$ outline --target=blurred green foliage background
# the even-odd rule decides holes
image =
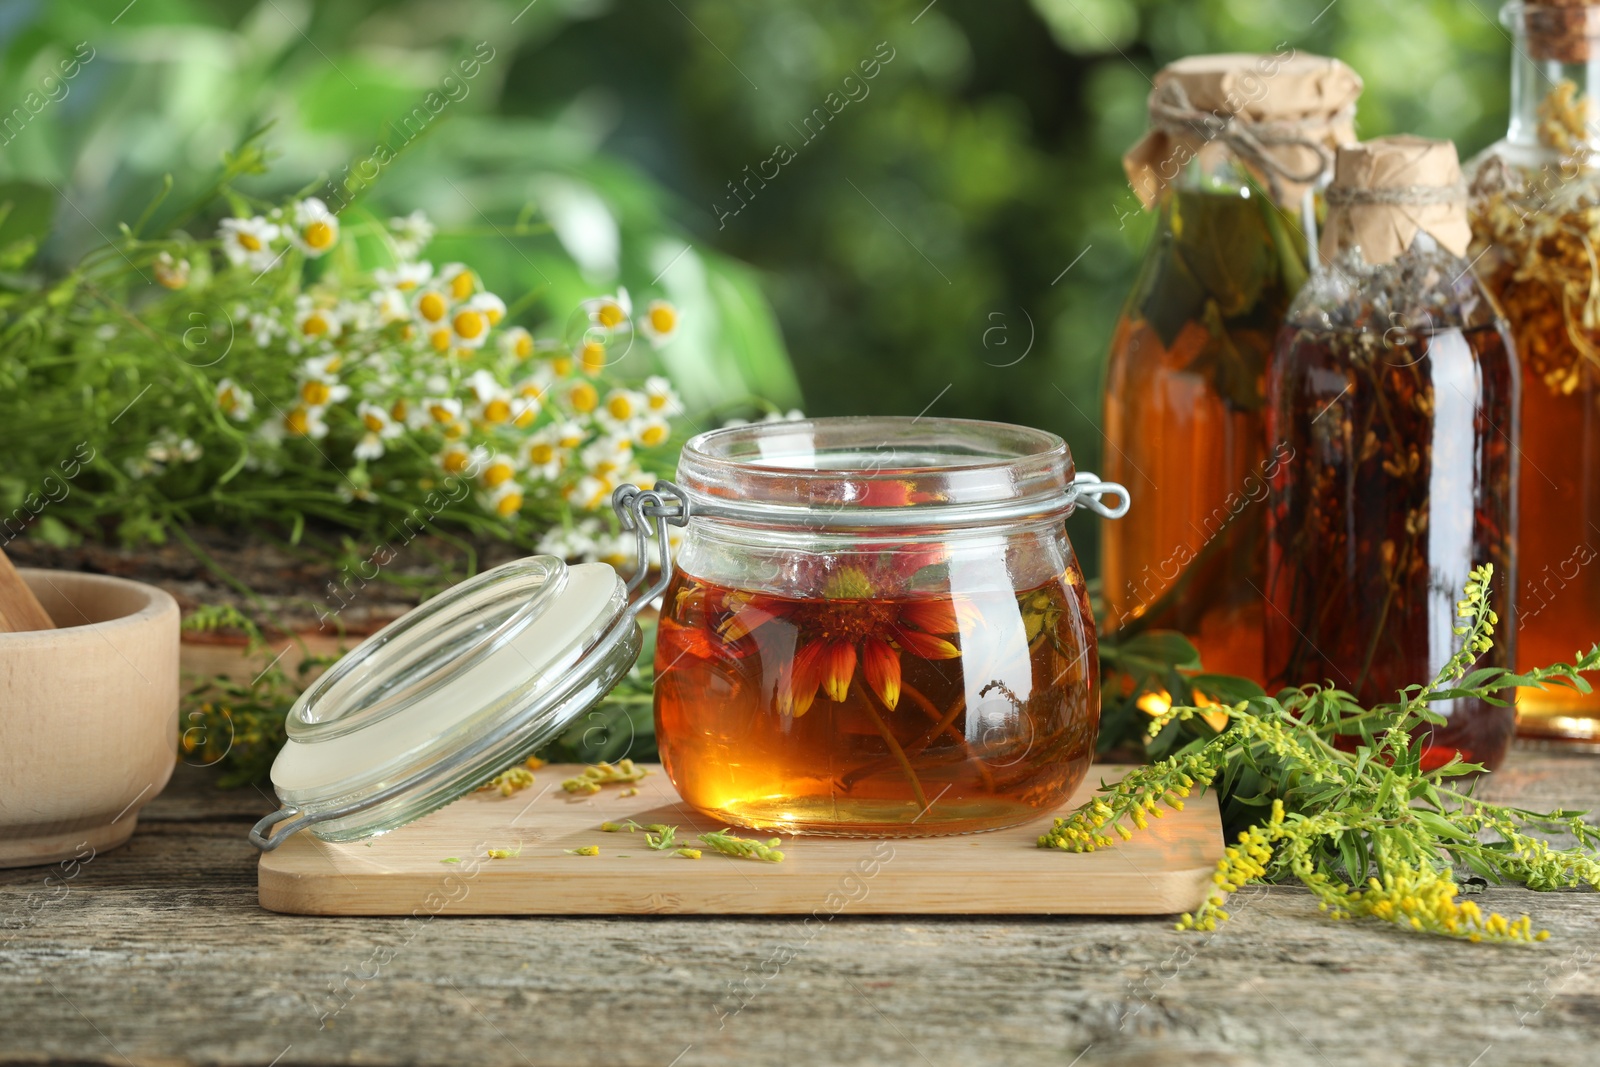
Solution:
[[[1150,227],[1124,182],[1118,156],[1142,132],[1149,76],[1164,63],[1191,52],[1272,50],[1281,43],[1345,59],[1367,79],[1357,123],[1363,136],[1405,131],[1456,139],[1466,157],[1503,131],[1508,43],[1487,0],[908,0],[339,0],[10,0],[0,5],[0,112],[11,112],[80,41],[95,51],[61,96],[0,139],[0,179],[47,182],[59,198],[45,262],[63,265],[137,217],[170,172],[176,206],[202,190],[221,153],[264,122],[277,159],[262,192],[314,189],[368,155],[482,41],[494,54],[359,201],[381,215],[421,208],[455,233],[431,258],[467,258],[506,299],[545,283],[556,307],[616,282],[664,291],[686,308],[686,338],[668,368],[702,412],[753,392],[812,413],[940,414],[1024,422],[1063,433],[1089,469],[1099,460],[1098,397],[1105,345]],[[531,203],[556,234],[514,241],[503,232]]]

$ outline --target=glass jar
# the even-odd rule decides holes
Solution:
[[[1506,136],[1474,161],[1472,220],[1477,270],[1510,324],[1522,368],[1522,474],[1519,490],[1518,670],[1568,661],[1600,637],[1600,567],[1590,566],[1600,554],[1600,276],[1593,257],[1600,246],[1600,171],[1594,151],[1600,144],[1600,116],[1593,97],[1600,75],[1600,8],[1513,3],[1502,8],[1502,21],[1513,33],[1510,125]],[[1584,694],[1565,688],[1525,688],[1517,694],[1521,735],[1566,742],[1600,743],[1600,692]]]
[[[926,836],[994,829],[1026,821],[1060,806],[1082,780],[1094,755],[1099,706],[1095,629],[1080,569],[1062,524],[1082,486],[1063,440],[1046,432],[992,423],[920,418],[843,418],[752,425],[700,434],[685,446],[677,473],[690,517],[662,603],[657,642],[655,712],[658,746],[666,772],[687,803],[728,823],[770,830],[842,835]]]
[[[1160,73],[1150,103],[1152,131],[1134,152],[1142,162],[1128,167],[1136,188],[1158,205],[1157,228],[1109,347],[1104,407],[1106,477],[1129,486],[1140,499],[1141,521],[1108,529],[1101,544],[1107,631],[1137,625],[1179,630],[1195,644],[1207,669],[1263,681],[1262,619],[1263,501],[1278,459],[1268,453],[1262,415],[1264,378],[1273,344],[1289,303],[1306,278],[1316,223],[1312,189],[1325,179],[1333,146],[1355,138],[1349,122],[1362,81],[1340,63],[1320,56],[1197,56],[1174,63]],[[1276,145],[1245,161],[1236,134]]]
[[[1392,701],[1403,687],[1428,681],[1462,646],[1455,606],[1472,568],[1490,562],[1496,569],[1489,602],[1502,620],[1493,646],[1479,666],[1509,667],[1516,638],[1512,606],[1518,376],[1506,329],[1462,257],[1413,224],[1408,248],[1373,263],[1354,242],[1337,251],[1292,304],[1268,376],[1267,430],[1285,455],[1269,496],[1266,648],[1271,681],[1280,686],[1330,682],[1367,703]],[[1460,698],[1432,705],[1448,722],[1432,729],[1421,754],[1424,770],[1457,756],[1492,768],[1502,760],[1513,730],[1514,709]],[[1347,158],[1368,152],[1419,158],[1448,149],[1448,167],[1437,176],[1435,208],[1453,197],[1455,218],[1434,228],[1466,245],[1465,207],[1452,145],[1413,138],[1391,138],[1341,151],[1330,203],[1339,192]],[[1380,193],[1414,195],[1430,168],[1400,171]],[[1369,241],[1399,229],[1390,219],[1369,219],[1355,235]],[[1379,197],[1368,210],[1418,212],[1417,206],[1395,208]],[[1337,223],[1330,213],[1324,253]]]

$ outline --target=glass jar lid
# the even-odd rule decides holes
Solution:
[[[605,563],[569,565],[551,556],[535,556],[502,565],[447,590],[369,637],[305,691],[288,714],[288,740],[275,761],[270,776],[283,807],[257,824],[250,837],[262,849],[274,848],[293,832],[307,828],[326,841],[350,841],[389,830],[446,805],[550,740],[602,697],[627,673],[638,657],[642,639],[624,581]]]
[[[808,528],[950,527],[1062,517],[1081,505],[1113,519],[1127,512],[1127,490],[1075,469],[1070,451],[1061,437],[1050,432],[1005,423],[920,417],[843,417],[757,423],[705,432],[687,442],[679,462],[678,481],[695,513],[750,524]],[[1102,493],[1119,499],[1115,506],[1101,504]]]

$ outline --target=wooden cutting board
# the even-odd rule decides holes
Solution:
[[[693,846],[696,832],[723,828],[686,808],[658,766],[640,783],[638,796],[624,798],[616,785],[586,797],[573,797],[559,788],[579,767],[553,765],[538,770],[534,787],[509,797],[476,792],[410,825],[364,842],[330,844],[302,832],[259,859],[259,903],[271,911],[318,915],[572,915],[662,913],[701,914],[1022,914],[1172,914],[1193,910],[1205,897],[1225,844],[1215,794],[1200,795],[1126,842],[1094,853],[1074,854],[1036,848],[1037,836],[1051,825],[1048,817],[1004,831],[953,837],[887,840],[803,836],[784,838],[781,864],[733,859],[704,848],[700,861],[648,849],[642,833],[602,833],[602,821],[677,824],[679,841]],[[1063,812],[1088,799],[1102,779],[1115,780],[1130,768],[1097,765]],[[598,857],[570,855],[563,850],[598,844]],[[488,849],[516,851],[512,858],[489,859]],[[742,836],[767,838],[755,831],[737,831]]]

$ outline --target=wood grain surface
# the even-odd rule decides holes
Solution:
[[[1464,1067],[1593,1064],[1600,1035],[1600,894],[1488,888],[1480,903],[1510,914],[1530,913],[1553,939],[1529,948],[1470,945],[1411,935],[1374,922],[1328,922],[1300,888],[1249,889],[1233,898],[1234,919],[1212,935],[1176,934],[1167,918],[861,916],[848,906],[823,924],[800,917],[473,918],[318,918],[273,914],[257,906],[256,853],[244,834],[273,805],[254,791],[215,792],[206,772],[183,766],[166,792],[146,809],[130,844],[71,867],[0,870],[0,1063],[156,1065],[470,1064],[474,1067],[570,1067],[579,1063],[671,1067],[835,1064],[1012,1067],[1020,1065],[1434,1065]],[[1600,808],[1600,760],[1517,751],[1487,785],[1495,799]]]
[[[603,833],[602,822],[676,825],[681,843],[695,846],[695,833],[726,828],[684,806],[658,765],[638,785],[638,795],[626,798],[617,785],[591,795],[571,796],[558,785],[582,768],[556,765],[540,769],[533,788],[508,797],[492,792],[474,793],[410,825],[365,842],[329,843],[302,832],[260,859],[260,904],[274,911],[318,915],[575,915],[661,913],[704,914],[832,914],[848,906],[853,914],[1176,914],[1201,904],[1224,846],[1215,794],[1200,797],[1120,847],[1077,856],[1039,849],[1035,842],[1050,818],[993,833],[887,841],[807,836],[782,838],[783,863],[770,863],[725,857],[703,847],[700,861],[648,848],[643,833]],[[1097,767],[1061,812],[1069,811],[1128,768]],[[598,856],[569,855],[567,849],[598,845]],[[490,860],[489,849],[514,851],[516,855]],[[766,840],[772,835],[737,830],[741,835]]]
[[[0,547],[0,632],[14,632],[47,630],[55,628],[55,622],[39,601],[37,597],[20,576],[4,550]]]

